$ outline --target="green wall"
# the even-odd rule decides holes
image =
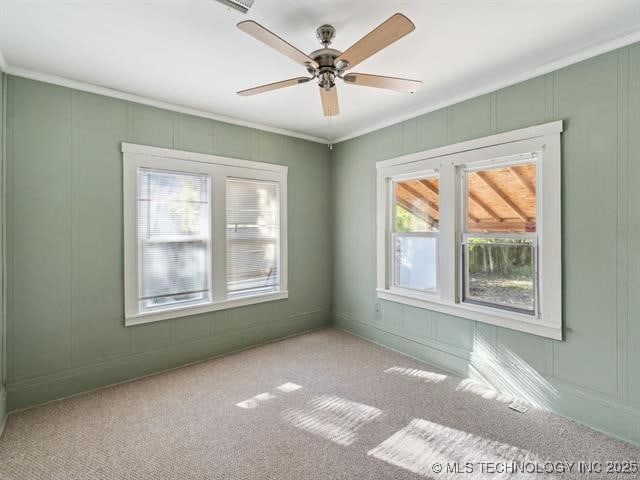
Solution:
[[[332,213],[325,203],[331,194],[331,154],[325,145],[173,112],[7,75],[7,260],[8,288],[7,362],[9,410],[17,409],[223,353],[324,325],[330,321],[331,289]],[[119,148],[122,141],[284,164],[289,167],[288,184],[289,299],[126,328],[123,319],[123,254],[122,155]]]
[[[640,178],[640,43],[528,81],[336,145],[333,152],[319,144],[181,114],[11,76],[3,78],[6,94],[5,129],[7,264],[7,344],[6,361],[8,401],[11,410],[198,360],[334,322],[341,327],[464,376],[481,378],[506,391],[620,437],[640,444],[640,294],[640,256],[634,247],[640,243],[640,205],[633,195]],[[559,342],[390,302],[375,299],[375,164],[377,160],[557,119],[565,120],[563,139],[564,342]],[[123,141],[279,163],[289,165],[289,299],[281,301],[127,328],[123,327],[122,176],[120,145]]]
[[[5,225],[4,216],[4,186],[5,170],[4,153],[5,149],[4,145],[5,133],[5,78],[4,74],[0,69],[0,434],[6,417],[7,411],[7,400],[5,386],[5,369],[6,365],[5,356],[5,308],[4,285],[4,229]]]
[[[614,435],[640,443],[640,294],[640,254],[640,203],[637,199],[637,187],[640,183],[640,44],[636,44],[507,88],[445,108],[336,145],[333,150],[334,212],[334,322],[341,327],[464,376],[482,377],[498,387]],[[375,299],[375,162],[387,158],[558,119],[564,120],[565,130],[562,136],[563,170],[563,278],[565,342],[555,341],[417,308]]]

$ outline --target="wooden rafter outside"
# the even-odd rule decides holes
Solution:
[[[435,194],[438,195],[439,195],[439,191],[438,187],[437,187],[427,180],[423,179],[418,181],[425,187]]]
[[[403,207],[407,211],[412,213],[430,225],[437,227],[439,223],[438,219],[433,218],[429,215],[424,215],[424,213],[420,211],[415,209],[413,205],[409,202],[401,198],[397,198],[397,203]]]
[[[504,221],[500,222],[483,219],[480,223],[470,223],[468,226],[468,232],[516,232],[525,230],[525,223],[519,220],[517,222],[511,221]]]
[[[509,170],[513,176],[517,179],[530,194],[535,196],[536,193],[535,188],[523,174],[515,167],[510,167]]]
[[[470,191],[468,191],[468,195],[469,199],[475,203],[479,207],[487,213],[490,217],[499,222],[502,222],[503,220],[492,208],[487,205],[476,195]]]
[[[439,218],[439,210],[438,205],[425,198],[422,194],[409,185],[405,183],[397,184],[415,198],[424,203],[430,208],[437,213]],[[469,215],[469,219],[473,222],[479,222],[478,218],[470,214]],[[432,186],[431,188],[438,190],[435,186]],[[424,185],[423,180],[419,181]]]
[[[398,185],[413,197],[422,202],[439,216],[439,210],[438,205],[426,198],[419,192],[409,185],[405,183],[399,183]]]
[[[478,178],[480,178],[508,207],[520,218],[525,222],[529,222],[529,219],[522,209],[517,205],[496,185],[488,176],[486,172],[475,172]]]

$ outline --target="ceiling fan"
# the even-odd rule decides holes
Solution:
[[[238,28],[305,67],[311,77],[299,77],[255,87],[237,92],[240,96],[249,96],[304,83],[317,79],[325,117],[339,114],[336,77],[349,84],[381,88],[412,93],[416,91],[422,82],[417,80],[358,73],[345,72],[414,30],[415,26],[406,16],[396,13],[358,41],[344,52],[328,47],[335,36],[335,28],[330,25],[322,25],[317,29],[316,34],[323,47],[307,55],[255,21],[244,21],[237,24]]]

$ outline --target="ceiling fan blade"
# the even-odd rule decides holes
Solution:
[[[341,61],[348,63],[347,68],[352,68],[363,61],[376,53],[414,30],[415,26],[407,17],[399,13],[396,13],[353,45],[338,57],[335,61],[336,66]]]
[[[380,88],[411,93],[414,93],[419,88],[422,83],[421,81],[401,78],[383,76],[358,73],[349,73],[343,76],[344,81],[349,84]]]
[[[334,85],[328,92],[322,87],[320,87],[320,94],[325,117],[326,116],[334,116],[339,114],[339,106],[338,102],[337,89]]]
[[[303,83],[309,82],[312,78],[302,77],[295,78],[286,80],[263,85],[243,90],[237,92],[238,95],[245,96],[249,96],[258,94],[282,88],[297,85]]]
[[[319,66],[316,62],[301,51],[287,42],[283,39],[256,22],[248,20],[238,23],[237,27],[248,34],[290,58],[296,62],[304,66],[311,65],[315,68]]]

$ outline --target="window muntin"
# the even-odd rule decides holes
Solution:
[[[391,255],[394,286],[429,293],[437,293],[438,245],[439,219],[439,179],[436,173],[411,179],[398,179],[393,182],[393,203],[392,216],[393,230],[390,244],[392,251]]]
[[[462,271],[461,280],[461,298],[463,302],[478,304],[536,316],[538,303],[537,244],[536,226],[537,212],[537,174],[536,153],[519,155],[509,160],[479,162],[461,167],[462,190],[464,197],[464,228],[460,250]]]
[[[137,219],[138,227],[139,286],[138,291],[139,311],[143,312],[208,302],[211,298],[211,268],[209,260],[211,256],[210,219],[210,179],[207,175],[176,172],[144,168],[139,168],[137,173],[138,185]]]
[[[279,191],[277,183],[234,178],[226,180],[226,209],[227,229],[226,233],[227,249],[227,290],[230,296],[243,296],[259,293],[278,291],[279,285]]]

